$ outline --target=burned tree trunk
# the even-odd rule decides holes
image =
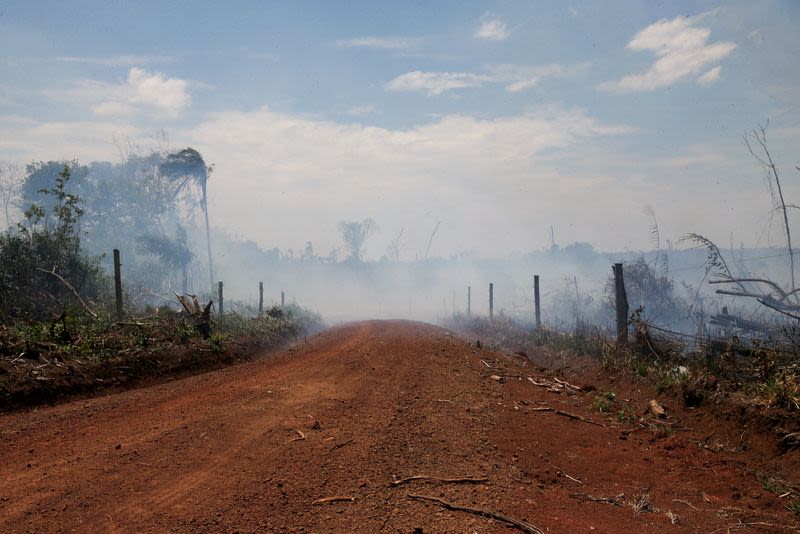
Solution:
[[[201,308],[199,303],[195,295],[181,295],[173,291],[177,299],[182,306],[186,315],[192,318],[192,325],[204,339],[208,339],[211,334],[211,325],[210,314],[213,303],[213,299],[209,301],[205,308]]]

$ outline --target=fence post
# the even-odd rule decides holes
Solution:
[[[624,284],[623,267],[623,263],[615,263],[612,268],[614,273],[615,285],[616,318],[617,328],[617,344],[621,346],[627,343],[628,339],[628,316],[629,308]]]
[[[218,285],[218,302],[219,306],[218,308],[219,312],[219,316],[222,317],[224,312],[223,286],[223,282],[219,280]]]
[[[259,296],[258,313],[259,317],[263,315],[263,282],[259,282]]]
[[[540,279],[539,275],[534,275],[534,295],[535,317],[535,321],[536,329],[541,328],[541,318],[540,295]]]
[[[489,315],[490,321],[493,321],[493,307],[494,309],[493,300],[493,283],[489,283]]]
[[[122,283],[121,280],[121,268],[120,251],[117,249],[113,249],[114,274],[115,282],[115,290],[116,312],[117,319],[120,323],[123,319]]]
[[[285,304],[285,294],[283,290],[281,292],[281,306],[283,307]]]
[[[471,286],[467,286],[467,317],[471,319]]]

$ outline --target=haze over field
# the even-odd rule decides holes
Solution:
[[[209,531],[454,532],[513,528],[521,532],[699,532],[800,530],[800,0],[114,0],[0,0],[0,440],[4,453],[0,490],[1,531],[195,532]]]
[[[265,247],[300,250],[309,239],[322,254],[341,246],[337,222],[372,217],[380,227],[366,248],[366,259],[381,258],[389,242],[404,228],[403,260],[423,256],[432,228],[442,222],[430,255],[445,256],[466,251],[485,257],[549,247],[548,227],[554,225],[559,242],[586,241],[605,251],[651,247],[644,207],[654,206],[663,235],[674,240],[692,230],[726,243],[764,246],[781,242],[781,226],[771,223],[771,206],[761,170],[740,141],[745,131],[769,120],[768,139],[775,158],[786,174],[786,197],[800,198],[795,174],[800,117],[797,25],[800,7],[795,1],[747,2],[458,2],[412,4],[291,2],[284,5],[138,2],[127,6],[107,3],[9,2],[0,11],[0,160],[24,164],[34,160],[117,161],[134,146],[142,153],[156,147],[194,146],[216,169],[208,184],[211,219],[215,226]]]

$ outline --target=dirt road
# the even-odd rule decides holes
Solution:
[[[596,393],[569,393],[568,387],[539,387],[526,380],[557,383],[524,359],[473,347],[439,328],[412,322],[366,322],[326,331],[289,350],[242,365],[142,389],[0,417],[0,532],[515,532],[503,521],[408,498],[412,494],[436,497],[455,504],[499,513],[531,524],[545,532],[784,532],[796,521],[785,500],[766,490],[735,453],[701,448],[702,431],[657,432],[598,412]],[[392,486],[393,479],[415,476],[488,479],[479,483],[414,480]],[[329,497],[348,497],[354,500],[314,504]]]

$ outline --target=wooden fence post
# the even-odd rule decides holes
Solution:
[[[219,280],[218,285],[218,306],[219,316],[222,317],[224,312],[223,286],[223,282]]]
[[[121,270],[120,250],[113,248],[114,275],[115,281],[115,291],[116,311],[117,321],[123,321],[123,308],[122,293]]]
[[[471,319],[471,286],[467,286],[467,317]]]
[[[494,307],[493,298],[493,283],[489,283],[489,315],[490,321],[493,321],[493,311]]]
[[[281,306],[283,307],[285,304],[285,294],[283,290],[281,292]]]
[[[617,328],[617,344],[621,346],[627,343],[628,339],[628,318],[629,308],[624,284],[623,267],[623,263],[615,263],[612,268],[614,273],[615,285],[616,318]]]
[[[540,279],[539,275],[534,275],[534,295],[535,317],[535,321],[536,329],[541,328],[541,317],[540,294]]]
[[[263,314],[263,297],[264,293],[263,288],[263,282],[259,282],[259,295],[258,314],[260,318]]]

